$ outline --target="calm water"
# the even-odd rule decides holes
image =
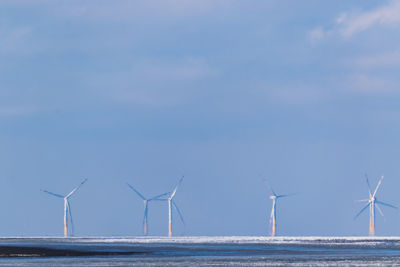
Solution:
[[[377,238],[359,237],[280,237],[273,238],[265,237],[194,237],[164,238],[151,237],[147,238],[6,238],[0,238],[0,266],[199,266],[224,266],[228,265],[265,266],[320,266],[354,265],[358,266],[383,265],[400,265],[400,237],[381,237]]]

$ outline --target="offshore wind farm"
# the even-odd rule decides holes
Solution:
[[[172,237],[173,214],[173,210],[175,210],[179,216],[180,221],[185,225],[185,221],[182,213],[178,206],[173,199],[183,181],[184,177],[179,179],[179,180],[173,190],[148,198],[147,198],[134,187],[128,183],[125,184],[143,201],[144,206],[143,217],[143,235],[148,235],[148,220],[149,202],[167,202],[168,206],[168,237]],[[369,207],[369,236],[375,236],[375,210],[377,209],[381,216],[385,217],[379,205],[385,206],[394,209],[398,209],[397,206],[378,200],[376,196],[378,191],[382,184],[384,177],[383,173],[373,191],[372,191],[369,180],[368,175],[365,173],[366,183],[368,187],[369,198],[367,199],[357,200],[357,202],[368,202],[355,216],[354,219],[356,219]],[[64,237],[73,236],[74,228],[71,209],[69,199],[82,185],[86,183],[87,179],[84,179],[79,185],[66,195],[61,195],[42,189],[43,192],[64,200]],[[269,218],[269,235],[272,237],[276,236],[277,220],[277,200],[279,199],[297,195],[295,194],[277,194],[268,181],[264,179],[264,181],[268,186],[271,192],[269,197],[272,201],[272,205]]]
[[[400,50],[399,46],[400,0],[333,1],[297,0],[202,0],[198,1],[178,0],[72,0],[0,0],[0,266],[353,266],[400,265],[400,160]]]
[[[396,209],[397,207],[377,199],[376,195],[382,184],[384,176],[381,176],[374,190],[370,186],[369,177],[365,175],[369,198],[360,202],[369,202],[355,215],[354,220],[369,207],[370,212],[369,229],[369,237],[345,237],[313,236],[303,237],[277,236],[277,199],[293,196],[298,194],[277,194],[270,184],[266,182],[271,193],[270,198],[272,202],[268,224],[270,232],[262,236],[172,236],[173,215],[173,207],[184,224],[183,214],[173,199],[183,181],[183,176],[172,190],[149,198],[127,182],[127,187],[142,200],[144,205],[143,216],[143,237],[73,237],[73,224],[69,198],[88,180],[85,179],[67,195],[61,195],[45,190],[41,191],[64,200],[64,238],[56,237],[40,237],[0,238],[0,266],[10,264],[14,266],[39,265],[44,266],[69,266],[79,262],[89,266],[96,266],[100,263],[104,266],[153,266],[164,265],[166,260],[170,266],[202,265],[233,265],[278,266],[339,265],[345,264],[358,265],[373,265],[377,264],[394,265],[400,264],[400,237],[375,237],[375,208],[384,217],[383,213],[378,204]],[[148,220],[149,204],[168,202],[168,234],[163,237],[149,235]],[[266,225],[269,218],[265,217]]]

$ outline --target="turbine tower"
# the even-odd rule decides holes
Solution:
[[[382,182],[384,178],[384,175],[382,175],[374,191],[372,192],[368,177],[369,176],[365,175],[368,188],[369,192],[369,198],[367,199],[359,200],[359,202],[368,202],[360,211],[355,217],[354,219],[355,219],[365,210],[369,207],[370,213],[369,234],[370,236],[374,236],[375,232],[375,206],[381,215],[383,218],[383,213],[378,204],[396,209],[397,209],[397,207],[393,205],[380,201],[376,198],[376,194],[381,185]]]
[[[88,179],[84,179],[83,181],[68,194],[64,196],[59,194],[53,193],[46,190],[40,190],[42,191],[53,196],[64,199],[64,237],[68,237],[68,235],[72,236],[74,232],[74,228],[73,223],[72,214],[70,206],[69,199],[87,180]],[[71,228],[69,231],[68,222],[72,223],[71,224]]]
[[[142,195],[141,193],[128,183],[127,182],[127,186],[131,189],[143,200],[144,204],[144,216],[143,221],[144,231],[144,235],[147,235],[148,231],[148,205],[150,201],[159,200],[165,200],[163,199],[159,199],[167,195],[169,194],[167,193],[162,194],[151,198],[147,198]]]
[[[292,196],[294,194],[278,195],[276,194],[272,187],[271,187],[268,182],[268,185],[270,189],[272,194],[268,197],[272,200],[272,206],[269,223],[270,227],[270,233],[272,237],[276,235],[276,203],[279,198],[288,197],[288,196]]]
[[[163,194],[169,196],[166,198],[160,198],[157,200],[164,200],[168,201],[168,212],[169,210],[168,217],[168,236],[171,237],[172,235],[172,218],[173,216],[172,211],[172,207],[174,207],[178,214],[183,224],[185,224],[182,213],[177,205],[173,200],[178,188],[182,182],[184,177],[182,177],[177,184],[173,191]]]

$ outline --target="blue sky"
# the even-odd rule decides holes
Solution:
[[[41,193],[40,188],[63,194],[68,192],[86,176],[89,180],[71,200],[77,235],[121,236],[142,234],[142,202],[124,185],[127,181],[148,196],[169,191],[184,173],[186,177],[175,198],[188,223],[185,229],[177,221],[175,233],[191,235],[266,235],[270,207],[269,192],[261,180],[266,177],[279,193],[299,193],[278,203],[278,235],[366,235],[368,230],[368,213],[354,221],[353,217],[363,205],[353,201],[368,196],[364,173],[369,173],[373,187],[382,173],[386,176],[377,198],[400,206],[399,188],[400,80],[398,73],[400,65],[400,4],[396,1],[273,1],[184,1],[180,0],[152,1],[100,1],[0,0],[0,146],[0,209],[3,213],[0,236],[62,235],[62,201]],[[384,209],[386,221],[377,216],[377,235],[400,235],[400,211]],[[164,236],[167,232],[167,205],[150,205],[150,234]]]

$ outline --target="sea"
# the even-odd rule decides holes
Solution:
[[[222,237],[151,237],[85,238],[79,237],[67,238],[45,237],[17,238],[0,238],[0,266],[389,266],[400,265],[400,237],[268,237],[246,236],[226,236]]]

